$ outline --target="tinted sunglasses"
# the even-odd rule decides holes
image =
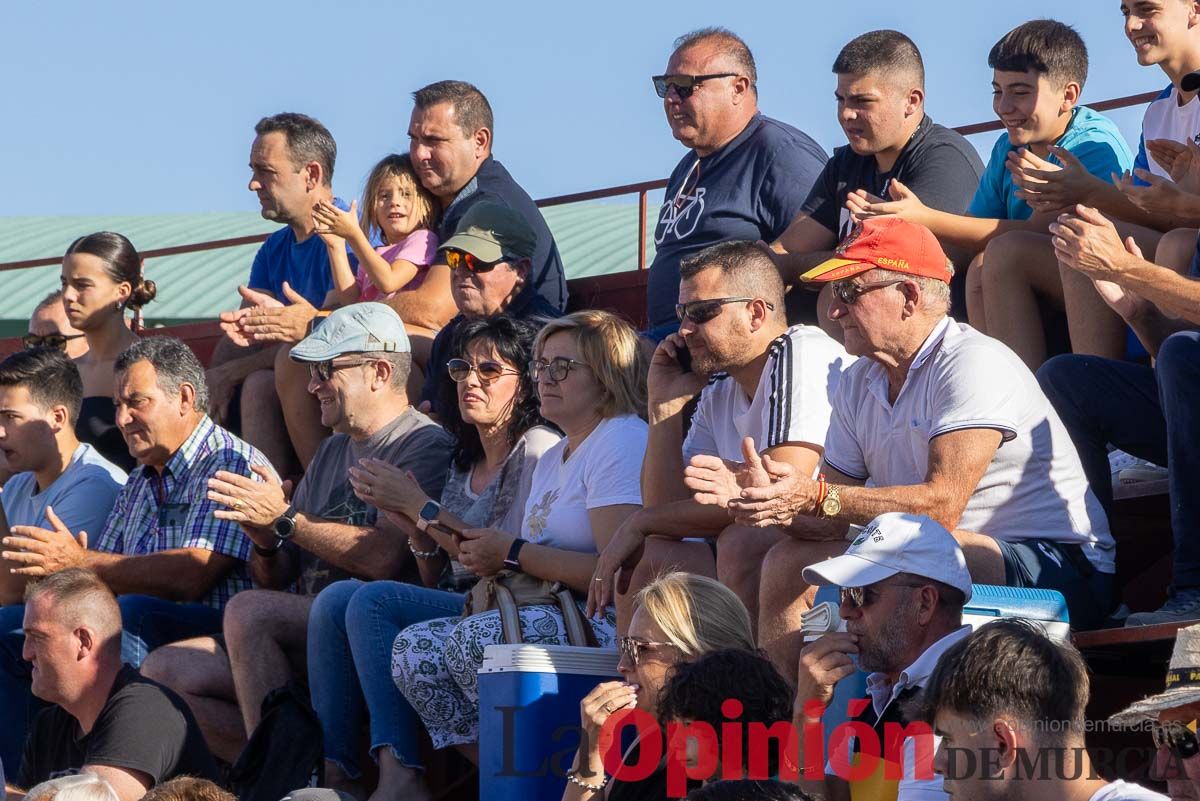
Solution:
[[[544,374],[551,382],[556,383],[564,380],[572,369],[576,367],[588,368],[589,366],[582,362],[562,357],[558,357],[549,361],[539,359],[529,362],[529,372],[533,381],[538,382]]]
[[[481,383],[488,384],[498,379],[504,375],[519,375],[519,371],[494,361],[484,361],[474,365],[464,359],[457,358],[449,360],[446,364],[448,376],[455,382],[462,382],[468,379],[472,371],[477,372]]]
[[[1188,759],[1200,752],[1200,740],[1195,733],[1180,721],[1172,721],[1164,724],[1153,720],[1151,724],[1151,735],[1156,749],[1166,748],[1178,759]]]
[[[85,336],[85,334],[67,335],[58,333],[43,335],[38,335],[29,333],[20,338],[25,349],[33,349],[43,347],[60,350],[65,350],[69,341]]]
[[[670,88],[674,88],[679,99],[684,100],[690,97],[694,91],[696,86],[706,80],[729,77],[736,77],[737,73],[728,73],[722,73],[699,75],[674,74],[653,76],[652,81],[657,95],[661,98],[666,98]]]
[[[674,643],[641,640],[627,636],[619,638],[618,643],[619,654],[627,658],[635,668],[639,663],[642,652],[662,647],[672,647]]]
[[[359,366],[376,361],[371,359],[360,358],[346,361],[329,360],[308,364],[310,378],[317,377],[323,382],[327,382],[331,380],[335,371],[346,368]]]
[[[462,267],[475,274],[489,272],[506,259],[502,259],[492,262],[486,262],[467,252],[454,249],[448,249],[443,252],[446,263],[453,271]]]
[[[871,606],[880,599],[883,590],[889,587],[905,587],[914,588],[926,586],[926,584],[912,583],[896,583],[894,584],[880,584],[857,587],[845,587],[839,588],[840,595],[839,599],[841,604],[852,608],[861,609]]]
[[[896,279],[874,283],[856,284],[851,281],[837,281],[832,286],[832,292],[839,301],[848,306],[853,305],[863,294],[881,288],[903,283],[906,279]]]
[[[743,302],[748,303],[758,299],[751,297],[728,297],[693,301],[682,304],[676,304],[675,309],[677,318],[681,322],[685,319],[697,324],[704,324],[719,315],[724,305]],[[774,311],[774,304],[763,301],[769,310]]]

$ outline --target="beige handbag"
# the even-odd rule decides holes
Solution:
[[[495,575],[480,579],[468,593],[463,618],[498,609],[501,622],[504,644],[519,644],[523,643],[519,614],[519,607],[544,605],[558,607],[562,615],[569,645],[581,647],[599,647],[593,630],[580,611],[571,589],[560,582],[546,581],[522,572],[503,570]]]

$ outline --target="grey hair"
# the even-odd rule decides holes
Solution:
[[[148,361],[155,369],[159,385],[168,396],[178,394],[184,384],[192,385],[195,393],[194,406],[202,412],[208,408],[209,397],[204,368],[195,353],[180,339],[168,336],[150,336],[138,340],[119,355],[114,366],[114,372],[124,372],[139,361]]]
[[[901,280],[912,281],[917,284],[920,289],[922,301],[922,308],[942,314],[949,314],[951,309],[951,289],[949,283],[933,278],[922,276],[915,276],[909,273],[878,268],[876,272],[882,276],[884,280]],[[950,276],[954,275],[955,269],[952,261],[947,258],[947,265]]]
[[[255,135],[262,136],[271,133],[283,133],[286,140],[290,158],[295,168],[299,169],[310,162],[317,162],[322,168],[322,180],[325,186],[331,186],[337,153],[336,142],[326,127],[316,119],[304,114],[285,112],[262,118],[255,126]]]
[[[119,801],[118,795],[106,780],[92,773],[81,773],[63,776],[39,783],[25,793],[24,798],[28,801]]]
[[[394,391],[399,392],[405,389],[412,365],[412,354],[408,352],[388,352],[377,354],[381,359],[390,363],[392,367],[392,371],[389,386]]]
[[[678,52],[701,43],[713,43],[717,45],[720,53],[734,63],[740,71],[748,77],[753,90],[757,92],[757,74],[755,61],[750,49],[742,38],[727,28],[715,26],[696,29],[677,38],[674,43],[674,51]]]

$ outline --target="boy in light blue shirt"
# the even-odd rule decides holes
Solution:
[[[1088,73],[1088,56],[1085,44],[1074,28],[1053,20],[1034,20],[1016,27],[997,42],[989,52],[988,63],[993,69],[993,107],[1005,130],[998,139],[966,215],[953,215],[928,208],[908,189],[894,180],[890,188],[891,202],[871,202],[870,198],[852,195],[846,204],[860,217],[894,214],[925,225],[940,239],[977,254],[967,270],[967,316],[971,326],[1006,343],[1034,370],[1047,358],[1039,300],[1063,309],[1064,291],[1048,229],[1059,210],[1035,212],[1026,201],[1030,194],[1013,181],[1013,171],[1028,161],[1061,167],[1064,160],[1082,166],[1089,174],[1107,183],[1131,167],[1134,157],[1115,124],[1102,114],[1077,104]],[[1089,319],[1071,320],[1071,341],[1076,350],[1123,355],[1124,327],[1097,296],[1098,312]]]

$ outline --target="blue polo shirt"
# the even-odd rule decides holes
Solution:
[[[268,291],[281,301],[287,302],[281,285],[286,282],[316,308],[320,308],[324,303],[327,293],[334,288],[327,250],[324,242],[315,233],[302,242],[297,242],[292,228],[288,226],[273,233],[262,245],[255,256],[247,285],[251,288]],[[348,212],[349,206],[339,198],[335,198],[333,203],[340,209]]]
[[[1114,123],[1107,117],[1084,106],[1074,109],[1068,128],[1055,144],[1073,154],[1090,173],[1106,182],[1110,182],[1112,173],[1122,173],[1133,168],[1133,156],[1124,138]],[[1032,208],[1015,194],[1017,189],[1006,166],[1007,154],[1015,148],[1009,143],[1009,135],[1005,131],[997,140],[992,150],[988,163],[967,213],[974,218],[1024,220],[1032,216]],[[1059,165],[1058,159],[1051,155],[1049,162]]]

